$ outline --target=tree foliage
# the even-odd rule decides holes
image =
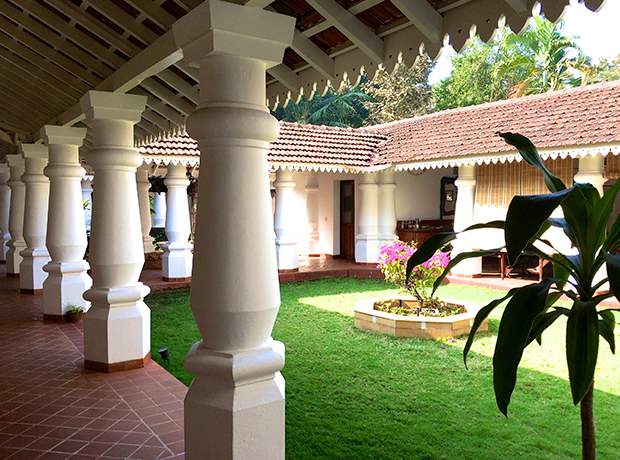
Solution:
[[[339,91],[329,88],[325,95],[321,95],[316,91],[309,100],[304,94],[297,104],[290,100],[285,108],[280,105],[271,113],[279,120],[307,124],[348,127],[358,128],[364,125],[369,113],[368,109],[364,106],[364,102],[371,101],[371,97],[360,90],[359,86],[348,85]]]
[[[372,81],[364,83],[361,89],[373,99],[364,103],[369,112],[366,124],[379,124],[404,119],[431,112],[432,91],[428,81],[429,75],[435,65],[428,56],[424,54],[410,68],[403,64],[398,64],[391,74],[384,69],[380,70]]]

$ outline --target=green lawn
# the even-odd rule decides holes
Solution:
[[[544,334],[542,348],[535,343],[526,350],[508,417],[503,417],[496,407],[492,387],[492,355],[500,315],[499,311],[490,317],[490,332],[478,335],[468,359],[469,371],[463,365],[462,354],[465,338],[442,342],[417,339],[402,339],[356,330],[352,316],[356,301],[367,297],[378,297],[396,292],[381,280],[332,279],[281,284],[282,306],[272,335],[286,345],[286,364],[282,372],[286,380],[286,459],[392,459],[396,460],[447,459],[514,459],[525,460],[581,458],[579,410],[572,405],[564,354],[564,322],[558,322]],[[169,346],[171,363],[164,366],[187,385],[192,377],[182,369],[182,359],[199,336],[188,305],[189,291],[154,293],[146,299],[152,310],[152,355],[160,362],[156,349]],[[599,357],[594,404],[599,459],[616,459],[620,457],[620,408],[619,359],[612,355],[605,343]],[[480,288],[446,285],[439,291],[442,296],[485,304],[498,296],[497,292]]]

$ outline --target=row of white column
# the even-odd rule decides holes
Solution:
[[[374,263],[378,261],[380,247],[386,242],[396,240],[396,201],[395,197],[396,185],[393,172],[362,173],[358,189],[359,211],[358,225],[360,231],[356,238],[355,258],[357,263]],[[279,270],[295,270],[299,267],[296,228],[293,193],[294,186],[293,171],[288,169],[278,169],[274,185],[276,197],[274,225],[276,236],[276,250]],[[306,210],[311,242],[318,240],[318,180],[316,174],[309,176],[305,190],[307,194]]]

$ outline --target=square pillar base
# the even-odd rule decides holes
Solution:
[[[83,298],[83,293],[92,287],[92,280],[86,272],[89,267],[87,262],[83,261],[77,261],[75,262],[50,262],[43,268],[48,274],[48,278],[43,282],[44,305],[44,315],[49,316],[64,315],[69,304],[83,307],[87,311],[91,304]]]
[[[192,275],[193,255],[191,251],[193,246],[190,244],[178,245],[166,244],[161,248],[165,251],[162,257],[162,275],[165,280],[190,280]]]
[[[278,270],[294,270],[298,269],[299,265],[299,256],[298,252],[297,243],[290,243],[278,242],[276,239],[276,248],[277,262]]]
[[[37,255],[23,254],[23,259],[20,265],[20,290],[29,291],[37,291],[42,292],[43,288],[43,284],[48,275],[43,269],[43,268],[50,260],[49,256],[45,250],[45,254]],[[30,252],[28,249],[23,252]]]

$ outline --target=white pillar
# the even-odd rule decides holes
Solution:
[[[152,215],[152,227],[159,228],[164,228],[166,223],[166,217],[167,211],[166,206],[166,193],[163,192],[159,193],[156,192],[152,194],[154,198],[153,207],[155,214]]]
[[[92,197],[93,189],[92,180],[88,179],[83,179],[81,182],[82,204],[83,211],[85,224],[85,229],[90,230],[92,214]]]
[[[10,171],[10,178],[7,183],[11,189],[9,219],[9,227],[10,239],[7,244],[8,248],[6,257],[7,265],[6,277],[13,277],[19,276],[19,270],[22,259],[20,252],[27,247],[23,237],[24,212],[25,198],[25,184],[20,180],[25,170],[25,162],[21,155],[12,154],[6,156]]]
[[[380,241],[378,231],[378,186],[376,182],[377,175],[373,173],[361,174],[361,182],[358,186],[359,214],[358,223],[360,233],[356,236],[355,259],[357,263],[375,263],[378,261]]]
[[[142,158],[134,147],[133,138],[134,124],[138,122],[145,107],[146,97],[126,94],[90,91],[81,98],[80,104],[93,133],[92,146],[86,156],[88,164],[92,166],[96,177],[89,252],[89,262],[92,269],[93,287],[84,293],[84,298],[91,302],[91,307],[83,319],[85,368],[110,372],[142,367],[149,358],[150,348],[150,311],[142,299],[150,290],[138,281],[144,262],[144,257],[136,180],[136,170],[142,163]]]
[[[310,230],[309,237],[309,255],[318,255],[321,253],[319,227],[319,206],[318,195],[319,189],[318,174],[315,172],[311,172],[307,179],[305,190],[306,192],[306,212],[307,222]]]
[[[286,169],[278,169],[276,172],[276,179],[274,182],[274,187],[276,191],[275,214],[274,226],[276,237],[276,249],[278,269],[283,270],[297,270],[299,266],[299,256],[297,244],[297,236],[295,230],[293,191],[295,184],[293,180],[293,171]]]
[[[26,188],[24,215],[23,235],[27,247],[19,253],[23,259],[20,265],[20,292],[28,294],[43,293],[43,283],[47,277],[47,273],[42,269],[49,261],[49,254],[45,244],[47,224],[49,197],[49,179],[44,175],[43,170],[48,164],[48,148],[40,144],[21,144],[20,149],[25,160],[25,173],[21,176]]]
[[[143,164],[137,169],[137,182],[138,198],[140,213],[141,228],[144,253],[146,254],[155,251],[155,247],[153,243],[153,239],[150,235],[151,223],[151,219],[149,193],[150,183],[148,179],[149,165]]]
[[[42,128],[41,135],[49,149],[49,164],[44,171],[50,182],[46,245],[52,261],[42,268],[49,274],[43,285],[44,303],[44,320],[61,321],[69,303],[89,309],[89,304],[83,297],[84,292],[92,286],[92,280],[86,273],[89,267],[88,263],[83,259],[87,243],[82,196],[82,179],[84,171],[80,164],[79,149],[86,135],[86,128],[76,128],[47,125]]]
[[[590,183],[596,188],[601,196],[604,194],[603,186],[607,179],[604,176],[604,164],[605,158],[601,155],[597,155],[593,157],[590,155],[579,159],[579,168],[578,172],[574,177],[574,182],[579,183]]]
[[[468,227],[474,223],[474,217],[475,195],[477,179],[476,165],[459,166],[458,177],[455,183],[458,193],[455,209],[454,230],[458,232]],[[467,252],[473,249],[487,249],[482,245],[473,243],[475,240],[473,232],[466,232],[459,235],[453,243],[452,257],[462,252]],[[462,262],[452,269],[452,274],[470,277],[478,275],[482,272],[481,258],[472,258]]]
[[[385,242],[397,240],[396,229],[397,222],[396,213],[396,195],[395,193],[397,186],[394,180],[394,172],[379,172],[378,195],[378,231],[381,246]]]
[[[195,253],[196,260],[201,260],[194,268],[190,305],[203,340],[192,347],[185,361],[186,370],[196,375],[185,398],[185,455],[188,460],[207,459],[230,460],[284,460],[284,381],[279,371],[284,363],[282,344],[273,341],[270,336],[280,303],[267,159],[268,144],[277,138],[279,125],[265,106],[265,77],[267,68],[281,62],[285,47],[291,43],[295,19],[260,9],[211,0],[207,0],[173,25],[176,42],[183,51],[186,64],[200,68],[200,105],[187,121],[187,132],[198,142],[205,167],[200,174]]]
[[[164,281],[186,281],[191,280],[193,255],[192,251],[193,245],[188,240],[191,232],[187,190],[189,183],[186,173],[186,166],[180,163],[175,165],[171,163],[167,165],[167,177],[164,182],[167,188],[166,201],[166,225],[165,229],[168,242],[162,246],[164,253],[162,259],[162,272]]]
[[[10,201],[11,191],[7,183],[10,177],[10,170],[8,164],[0,164],[0,263],[5,264],[7,259],[8,243],[10,236],[8,225],[9,225]]]

